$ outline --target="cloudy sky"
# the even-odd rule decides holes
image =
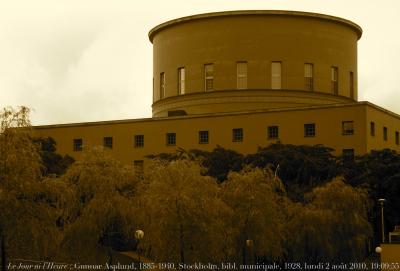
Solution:
[[[400,114],[400,37],[399,33],[400,21],[400,0],[392,0],[369,1],[363,0],[167,0],[108,0],[0,0],[0,107],[24,105],[33,108],[32,119],[34,125],[134,118],[151,117],[152,61],[152,48],[147,36],[149,30],[162,22],[179,17],[208,12],[245,9],[279,9],[318,12],[341,17],[354,21],[363,28],[363,36],[359,42],[359,100],[366,100]]]

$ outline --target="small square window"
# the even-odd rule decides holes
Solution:
[[[137,148],[143,148],[144,146],[144,135],[135,135],[134,138],[134,147]]]
[[[83,142],[82,138],[76,138],[78,139],[73,139],[73,151],[82,151],[83,149]]]
[[[241,128],[236,128],[232,130],[232,141],[235,142],[242,142],[243,140],[243,129]]]
[[[112,149],[113,147],[113,138],[111,137],[104,137],[103,140],[103,144],[104,148],[107,148]]]
[[[268,139],[278,139],[279,137],[279,127],[277,126],[268,126],[267,133]]]
[[[175,146],[176,144],[176,133],[167,133],[166,136],[166,145],[169,146]]]
[[[314,123],[310,123],[308,124],[304,124],[304,136],[307,137],[315,137],[316,132],[315,125]]]
[[[375,123],[374,122],[370,122],[370,134],[371,136],[375,136]]]
[[[342,121],[342,135],[353,135],[354,133],[354,122],[352,121]]]
[[[202,144],[208,144],[209,142],[209,132],[207,131],[199,131],[199,143]]]
[[[388,131],[387,127],[383,127],[383,137],[384,141],[387,141],[388,139]]]

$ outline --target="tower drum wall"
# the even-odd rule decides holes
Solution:
[[[160,25],[150,31],[149,37],[153,45],[153,116],[166,116],[172,112],[182,112],[186,114],[202,114],[314,105],[351,102],[357,100],[357,42],[362,32],[359,26],[349,21],[335,17],[311,13],[283,11],[234,11],[196,15],[173,20]],[[206,68],[212,64],[211,80],[212,87],[206,85]],[[306,65],[311,64],[311,88],[309,79],[310,73]],[[178,75],[180,68],[184,68],[184,75]],[[245,63],[245,72],[242,65],[237,63]],[[245,79],[238,78],[245,74]],[[182,91],[182,76],[184,86]],[[280,81],[277,87],[276,80]]]

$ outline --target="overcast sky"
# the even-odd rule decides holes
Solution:
[[[363,27],[363,35],[358,44],[358,60],[359,101],[366,100],[400,114],[400,0],[394,0],[246,0],[150,0],[143,1],[133,0],[25,0],[0,0],[0,107],[25,105],[35,109],[31,117],[34,125],[151,117],[152,87],[152,46],[147,37],[148,31],[155,26],[170,19],[206,12],[247,9],[282,9],[322,13],[345,18],[353,21]]]

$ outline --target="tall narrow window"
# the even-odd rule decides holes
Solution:
[[[331,69],[331,89],[333,94],[338,95],[338,67],[332,66]]]
[[[349,82],[350,86],[349,84],[350,94],[350,98],[354,99],[354,77],[353,72],[350,72]]]
[[[209,91],[214,89],[213,85],[214,75],[214,65],[212,64],[206,64],[204,67],[205,85],[205,91]]]
[[[271,89],[281,89],[281,62],[272,62],[271,65]]]
[[[311,92],[314,88],[313,87],[313,64],[309,63],[305,63],[304,67],[305,89],[306,90],[310,90]]]
[[[113,137],[104,137],[103,140],[103,144],[104,148],[107,148],[112,149],[113,147]]]
[[[395,133],[395,144],[398,145],[400,144],[399,132],[397,130]]]
[[[370,134],[371,136],[375,136],[375,123],[374,122],[370,122]]]
[[[387,127],[383,127],[383,140],[386,141],[387,141],[388,138],[387,133],[388,135],[388,131]]]
[[[237,62],[237,89],[246,89],[247,87],[247,62]]]
[[[161,73],[160,74],[160,99],[164,98],[165,96],[165,73],[163,72]]]
[[[185,94],[185,68],[183,67],[179,68],[178,69],[178,94]]]

